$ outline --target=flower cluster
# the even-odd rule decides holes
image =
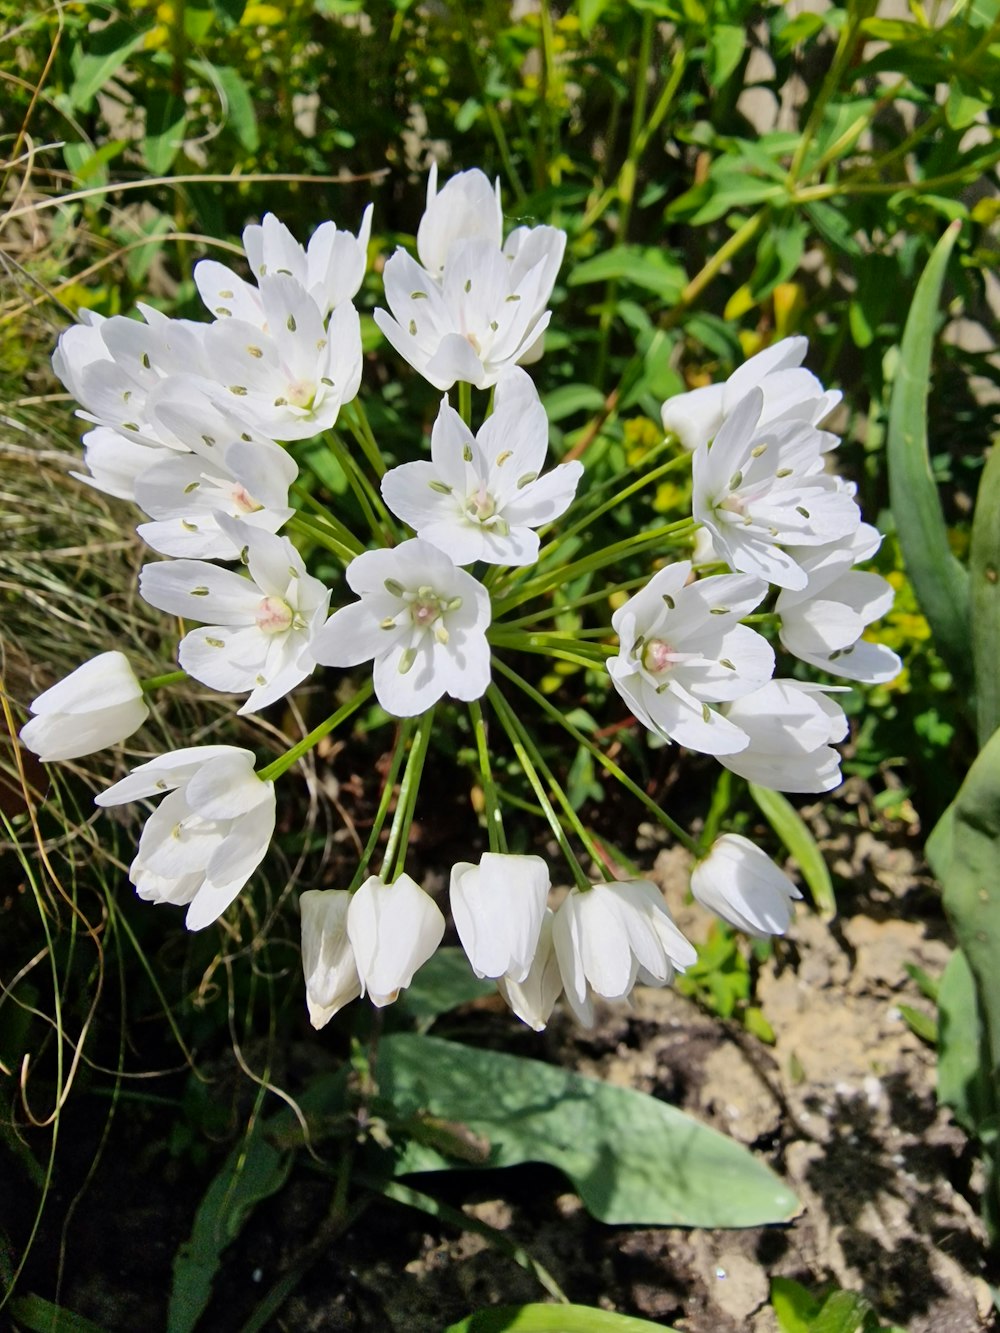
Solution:
[[[549,418],[526,366],[540,359],[566,236],[553,226],[518,227],[505,237],[500,191],[477,169],[455,175],[440,189],[433,168],[414,257],[401,248],[384,265],[385,305],[373,317],[391,348],[443,395],[431,430],[429,455],[388,466],[363,409],[360,321],[354,302],[365,278],[371,208],[356,235],[325,222],[304,248],[272,214],[243,233],[248,278],[209,259],[193,275],[210,321],[179,321],[140,306],[141,319],[87,315],[61,338],[53,364],[92,427],[84,437],[85,482],[138,506],[138,535],[160,558],[142,567],[138,592],[152,606],[182,621],[175,672],[140,683],[121,652],[104,652],[35,699],[21,739],[45,761],[73,759],[125,740],[146,721],[149,692],[186,676],[241,701],[239,714],[254,714],[285,697],[321,667],[373,669],[337,695],[347,701],[279,758],[258,772],[251,751],[226,745],[189,746],[148,760],[96,798],[101,807],[163,796],[146,823],[129,875],[142,899],[186,906],[189,929],[205,928],[230,907],[263,859],[275,827],[275,779],[371,698],[398,723],[397,751],[367,851],[349,885],[301,893],[302,954],[309,1018],[319,1028],[359,994],[389,1005],[440,945],[447,924],[439,907],[404,868],[436,708],[446,696],[460,705],[476,747],[489,850],[451,870],[450,915],[474,972],[490,980],[522,1021],[541,1029],[561,995],[581,1023],[593,1022],[594,998],[625,999],[637,984],[663,986],[696,960],[656,885],[618,869],[549,769],[525,702],[538,708],[636,796],[695,857],[690,889],[697,900],[748,934],[783,933],[798,892],[786,875],[746,837],[723,833],[710,848],[695,841],[505,657],[558,656],[584,669],[626,727],[711,757],[745,780],[787,792],[825,792],[840,784],[838,743],[848,730],[836,685],[802,679],[802,666],[855,682],[887,682],[900,668],[894,653],[862,636],[892,602],[886,580],[855,567],[875,554],[880,535],[862,520],[852,487],[830,469],[828,418],[840,399],[805,369],[806,339],[786,338],[749,359],[726,382],[679,395],[663,406],[663,449],[691,473],[691,515],[608,547],[590,545],[595,519],[615,506],[606,481],[588,488],[581,460],[549,461]],[[542,857],[509,851],[492,759],[504,737],[564,856],[573,885],[553,910],[550,867]],[[328,448],[352,503],[328,509],[299,478],[302,440]],[[573,576],[600,575],[606,591],[586,596],[589,629],[555,629]],[[317,552],[344,572],[331,586],[309,570]],[[632,495],[647,483],[643,475],[618,493]],[[476,415],[472,390],[490,391]],[[779,674],[778,651],[797,659]],[[499,685],[521,691],[515,707]]]

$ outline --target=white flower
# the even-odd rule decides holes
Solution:
[[[815,546],[849,537],[860,524],[860,513],[851,493],[836,477],[825,473],[818,432],[807,422],[790,420],[771,425],[759,425],[763,401],[761,389],[751,389],[727,416],[711,445],[703,444],[693,453],[693,516],[710,530],[716,550],[734,569],[754,574],[784,588],[801,589],[807,584],[807,574],[782,546]]]
[[[282,697],[310,674],[316,664],[309,650],[309,640],[326,618],[331,590],[306,572],[302,558],[288,539],[250,528],[219,514],[218,521],[245,550],[250,578],[205,562],[182,559],[143,566],[139,582],[140,595],[152,605],[171,614],[207,623],[183,636],[177,656],[181,666],[197,680],[220,692],[251,692],[238,713],[253,713]]]
[[[844,739],[848,730],[847,720],[840,706],[824,694],[820,686],[788,679],[775,679],[755,692],[735,701],[726,708],[727,717],[749,736],[749,746],[738,754],[719,756],[721,763],[735,773],[759,785],[780,791],[817,793],[830,790],[841,783],[840,756],[830,743]],[[843,692],[847,687],[827,687],[830,692]]]
[[[768,590],[761,580],[745,575],[712,576],[687,584],[692,564],[685,560],[665,567],[652,577],[648,584],[613,614],[612,624],[620,640],[620,652],[606,662],[614,685],[639,721],[653,732],[694,750],[717,755],[735,752],[747,747],[747,736],[710,705],[752,692],[772,677],[775,654],[762,636],[738,622],[758,605]]]
[[[234,900],[266,853],[275,824],[275,799],[273,782],[262,782],[255,773],[253,753],[227,745],[189,747],[148,761],[95,799],[102,808],[168,793],[146,822],[129,876],[141,899],[187,906],[186,926],[196,931],[214,922]]]
[[[809,579],[805,588],[799,591],[783,590],[774,607],[781,617],[780,640],[788,651],[813,666],[835,675],[871,684],[892,680],[903,667],[898,655],[887,646],[860,639],[866,626],[884,616],[891,607],[894,595],[891,585],[878,574],[854,570],[852,566],[873,556],[881,541],[881,535],[870,525],[862,523],[850,540],[792,552]]]
[[[84,462],[88,470],[87,474],[71,470],[70,475],[100,491],[127,500],[134,501],[137,478],[159,462],[174,455],[170,449],[157,442],[144,443],[124,436],[110,426],[99,426],[83,435]]]
[[[362,357],[359,315],[350,301],[339,304],[325,324],[322,311],[299,281],[283,273],[260,279],[263,325],[233,316],[221,318],[205,330],[203,358],[207,372],[215,383],[218,400],[226,403],[230,411],[275,441],[306,439],[334,425],[341,407],[356,396],[361,381]]]
[[[664,404],[661,413],[664,429],[677,435],[684,448],[693,450],[714,438],[726,417],[752,388],[760,387],[764,399],[759,425],[769,425],[792,418],[818,427],[841,400],[841,392],[825,390],[819,380],[801,365],[808,349],[808,339],[799,336],[781,340],[750,358],[723,383],[705,386],[673,397]],[[836,437],[823,431],[820,446],[824,450],[836,444]]]
[[[33,716],[21,730],[20,737],[24,744],[44,761],[73,759],[118,743],[129,736],[143,724],[149,712],[141,687],[124,654],[111,650],[89,660],[37,697],[30,706]]]
[[[525,372],[513,366],[502,373],[496,387],[494,410],[475,437],[445,399],[434,424],[431,440],[431,460],[403,464],[384,474],[381,491],[390,509],[460,566],[477,561],[514,566],[533,564],[538,555],[539,539],[534,529],[562,515],[571,503],[584,468],[579,462],[562,463],[540,477],[548,446],[548,421],[531,380]]]
[[[177,376],[163,382],[163,392],[150,394],[149,413],[161,437],[176,447],[177,452],[165,451],[135,478],[134,499],[154,521],[138,526],[139,535],[158,553],[178,557],[233,560],[243,546],[242,527],[236,532],[219,524],[218,512],[241,521],[249,527],[274,532],[295,512],[288,504],[288,491],[299,470],[287,451],[263,436],[253,436],[240,421],[214,404],[194,377]]]
[[[288,228],[274,214],[266,213],[261,223],[247,226],[243,233],[244,248],[249,266],[256,283],[269,276],[282,273],[295,279],[316,305],[323,318],[340,305],[353,299],[363,282],[373,206],[368,205],[357,236],[337,229],[333,222],[325,222],[314,232],[306,249],[297,242]],[[205,306],[217,318],[231,317],[263,327],[267,318],[259,286],[248,283],[229,268],[214,260],[202,260],[194,267],[194,279]]]
[[[541,923],[537,948],[527,976],[518,982],[507,975],[497,978],[497,987],[502,997],[518,1018],[536,1031],[543,1030],[563,989],[563,985],[553,941],[554,912],[546,907]]]
[[[791,901],[801,898],[801,894],[785,873],[751,841],[737,834],[724,834],[715,841],[708,855],[698,863],[692,871],[690,884],[693,895],[701,904],[742,931],[760,937],[785,933],[792,916]]]
[[[588,1027],[593,1023],[593,994],[615,1001],[628,995],[638,981],[648,985],[662,986],[696,960],[696,952],[672,921],[659,890],[651,881],[638,880],[594,885],[588,892],[573,888],[556,913],[553,925],[553,939],[568,1002],[579,1020]]]
[[[351,945],[347,933],[347,917],[352,895],[345,890],[308,890],[300,895],[302,962],[307,994],[307,1006],[312,1027],[320,1029],[343,1007],[361,994],[361,984]]]
[[[437,191],[438,166],[434,161],[429,169],[426,208],[418,227],[416,242],[420,263],[437,279],[443,273],[450,246],[458,240],[476,238],[486,239],[499,249],[502,245],[503,219],[498,179],[493,187],[481,169],[473,169],[453,175],[441,191]]]
[[[353,896],[347,913],[347,930],[361,982],[361,993],[366,994],[377,1007],[383,1007],[396,999],[400,990],[409,985],[417,969],[430,958],[439,945],[445,929],[444,918],[431,897],[405,872],[391,884],[385,884],[376,876],[370,877]]]
[[[316,661],[329,666],[348,667],[373,659],[375,692],[382,707],[394,716],[414,716],[426,710],[445,693],[462,700],[478,699],[485,691],[490,681],[490,652],[485,633],[490,621],[490,600],[485,588],[431,544],[416,537],[390,550],[373,550],[358,555],[346,569],[346,581],[362,600],[336,611],[312,639],[311,650]]]
[[[565,248],[566,234],[554,227],[517,228],[501,248],[502,220],[498,195],[480,171],[457,175],[437,195],[435,167],[429,180],[428,207],[418,231],[418,250],[423,266],[399,249],[386,264],[384,274],[386,300],[392,313],[376,309],[374,320],[392,346],[430,382],[443,391],[459,380],[484,388],[494,385],[503,366],[533,361],[541,354],[543,334],[551,315],[546,309]]]
[[[474,971],[478,977],[498,978],[505,975],[516,983],[525,982],[535,957],[550,884],[548,867],[538,856],[486,852],[478,867],[470,863],[458,863],[451,869],[450,902],[457,932]]]

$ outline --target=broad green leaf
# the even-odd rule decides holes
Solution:
[[[664,1333],[677,1333],[673,1329],[660,1323],[585,1306],[565,1304],[530,1304],[532,1305],[498,1307],[478,1312],[445,1329],[443,1333],[650,1333],[654,1330]]]
[[[292,1154],[264,1140],[257,1121],[251,1135],[230,1153],[220,1172],[211,1183],[197,1211],[190,1238],[180,1246],[174,1259],[172,1288],[169,1301],[167,1333],[188,1333],[195,1328],[211,1297],[212,1286],[224,1249],[235,1239],[257,1204],[276,1193],[285,1184],[292,1165]]]
[[[729,168],[725,172],[711,177],[713,188],[710,198],[692,214],[690,221],[697,226],[722,218],[735,209],[770,201],[778,202],[787,198],[785,190],[782,184],[745,173],[742,169]]]
[[[580,0],[579,7],[579,14],[581,34],[585,39],[589,37],[595,26],[599,21],[603,12],[608,6],[611,0]]]
[[[491,1168],[544,1160],[567,1174],[591,1214],[606,1222],[638,1225],[747,1226],[787,1220],[798,1210],[795,1198],[777,1176],[738,1145],[663,1102],[633,1090],[610,1086],[540,1062],[424,1036],[396,1033],[381,1042],[375,1072],[380,1092],[404,1116],[420,1113],[462,1125],[491,1144]],[[395,1165],[395,1174],[454,1168],[457,1164],[422,1143],[405,1144]]]
[[[711,85],[715,88],[721,88],[729,79],[739,64],[748,45],[746,30],[743,26],[721,23],[711,30],[709,42],[709,74]]]
[[[794,1280],[781,1277],[776,1277],[771,1280],[770,1293],[770,1302],[782,1333],[809,1333],[812,1321],[820,1311],[822,1301],[802,1284]]]
[[[138,29],[134,22],[125,19],[113,22],[86,38],[87,48],[77,59],[74,79],[69,91],[72,107],[78,111],[86,111],[96,95],[126,62],[131,54],[143,44],[152,22],[147,20]]]
[[[983,1059],[984,1037],[974,978],[962,949],[956,949],[949,961],[940,982],[938,997],[938,1033],[937,1097],[939,1103],[950,1108],[959,1124],[971,1135],[989,1117],[992,1097],[987,1083],[988,1073]]]
[[[939,650],[960,682],[969,681],[969,577],[950,549],[938,491],[929,463],[926,410],[937,309],[948,262],[959,228],[952,223],[936,247],[920,279],[906,323],[892,393],[887,438],[890,502],[905,563],[919,601],[931,627]]]
[[[36,1333],[106,1333],[101,1326],[84,1317],[58,1306],[39,1296],[31,1294],[11,1301],[10,1316],[24,1329]]]
[[[977,728],[980,747],[984,746],[1000,724],[1000,567],[1000,450],[994,448],[989,454],[977,492],[971,539],[969,566],[970,604]]]
[[[665,302],[672,303],[677,300],[686,282],[686,275],[682,267],[660,248],[622,245],[597,255],[576,265],[572,270],[568,280],[570,286],[617,280],[627,282],[653,292]]]
[[[428,1020],[450,1011],[472,1000],[496,993],[495,983],[475,977],[463,949],[456,947],[438,949],[416,974],[412,983],[400,996],[394,1007],[395,1012],[402,1012],[417,1020]]]
[[[816,908],[825,919],[832,919],[836,914],[836,902],[831,878],[823,856],[811,832],[795,808],[782,793],[750,783],[749,788],[751,796],[789,853],[796,861],[810,891]]]
[[[187,111],[185,101],[162,88],[152,88],[146,98],[146,133],[143,140],[143,152],[148,169],[154,175],[165,175],[183,145]]]
[[[818,1314],[809,1326],[809,1333],[877,1333],[877,1324],[871,1304],[865,1297],[852,1292],[837,1291],[827,1298]]]
[[[557,422],[580,412],[595,413],[603,410],[605,405],[604,395],[593,385],[582,383],[575,383],[562,386],[545,395],[543,401],[549,421]]]
[[[190,61],[192,68],[214,87],[221,103],[225,124],[235,135],[242,147],[249,153],[256,152],[260,144],[260,139],[253,99],[250,89],[240,73],[234,67],[214,65],[204,60]]]

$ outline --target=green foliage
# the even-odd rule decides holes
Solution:
[[[837,1290],[820,1297],[795,1280],[774,1277],[771,1284],[771,1304],[777,1318],[781,1333],[904,1333],[896,1327],[882,1324],[870,1302],[861,1294]]]
[[[579,1305],[560,1304],[499,1307],[479,1312],[450,1326],[443,1333],[646,1333],[655,1328],[671,1333],[669,1326],[633,1317]]]

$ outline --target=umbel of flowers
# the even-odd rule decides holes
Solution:
[[[455,175],[440,189],[433,168],[414,256],[400,248],[384,265],[385,305],[374,316],[391,349],[444,394],[426,450],[415,426],[411,459],[389,468],[363,408],[360,321],[354,302],[365,275],[371,209],[356,236],[325,222],[304,249],[272,214],[244,232],[245,270],[203,259],[194,275],[208,318],[183,322],[141,306],[139,319],[85,315],[60,340],[53,364],[88,421],[81,481],[136,504],[139,534],[156,556],[140,572],[139,593],[155,608],[191,623],[176,644],[177,670],[139,682],[121,652],[106,651],[36,698],[21,739],[45,761],[69,760],[123,741],[146,722],[149,693],[189,676],[256,714],[326,667],[350,672],[352,689],[329,677],[341,705],[281,757],[259,770],[252,751],[227,745],[188,746],[149,759],[96,798],[101,807],[154,799],[129,876],[142,899],[186,907],[188,928],[204,929],[231,906],[265,856],[275,825],[276,779],[374,697],[398,727],[398,742],[370,840],[350,883],[301,893],[302,954],[308,1015],[318,1028],[358,995],[389,1005],[442,942],[443,911],[406,871],[408,839],[438,708],[465,711],[476,746],[489,850],[451,870],[450,913],[471,965],[532,1028],[543,1028],[561,994],[581,1023],[592,1022],[594,998],[626,998],[636,984],[663,986],[696,959],[655,884],[620,871],[575,810],[538,744],[539,723],[558,726],[696,857],[690,885],[696,900],[751,935],[784,932],[797,888],[757,846],[733,833],[701,846],[513,663],[561,658],[593,672],[622,726],[703,755],[766,788],[823,793],[840,784],[838,743],[848,732],[836,685],[804,679],[801,665],[856,682],[886,682],[900,669],[892,651],[861,636],[892,601],[884,579],[854,568],[877,550],[879,533],[862,522],[853,489],[830,469],[827,418],[840,399],[805,369],[806,339],[789,337],[746,361],[728,381],[678,395],[663,406],[663,438],[609,493],[608,482],[590,485],[580,461],[552,462],[546,413],[526,366],[541,358],[566,235],[550,225],[505,230],[500,193],[477,169]],[[573,885],[553,912],[549,863],[509,851],[493,759],[499,745],[521,767]],[[691,513],[608,546],[594,543],[594,520],[672,469],[691,469]],[[329,509],[297,485],[296,442],[316,439],[333,453],[352,491],[352,505]],[[584,629],[557,629],[569,583],[591,574]],[[345,587],[328,588],[308,567],[318,550],[342,565]]]

